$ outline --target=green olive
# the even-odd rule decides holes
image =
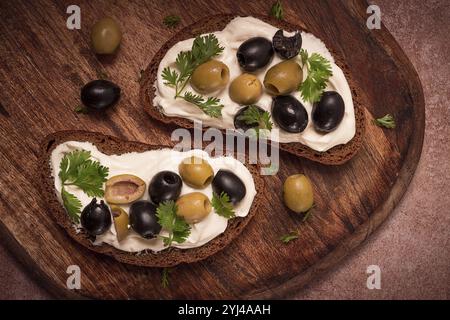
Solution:
[[[293,60],[286,60],[275,65],[268,70],[265,76],[264,81],[264,85],[267,91],[272,95],[285,95],[290,93],[298,88],[302,81],[303,76],[302,69],[298,63]]]
[[[93,49],[95,53],[100,54],[110,54],[114,53],[120,44],[122,36],[121,30],[117,22],[111,18],[107,17],[96,22],[92,29],[91,34],[91,40]]]
[[[313,189],[311,182],[309,178],[302,174],[296,174],[287,178],[283,186],[283,195],[284,201],[287,207],[293,211],[299,213],[306,212],[312,207],[314,202]]]
[[[223,63],[219,61],[215,60],[210,60],[198,66],[194,71],[191,78],[191,84],[195,90],[201,93],[210,93],[218,90],[224,88],[227,84],[229,80],[229,70],[227,66]]]
[[[177,215],[183,217],[188,224],[196,223],[200,221],[206,217],[210,212],[212,208],[210,201],[206,195],[200,192],[193,192],[182,196],[176,201],[177,209]]]
[[[127,204],[135,201],[142,197],[146,189],[146,185],[144,181],[138,177],[130,174],[122,174],[111,177],[107,180],[105,184],[105,200],[110,204]]]
[[[184,182],[191,187],[198,189],[204,188],[210,183],[213,178],[214,174],[213,170],[210,164],[205,160],[198,157],[192,156],[185,159],[180,163],[179,168],[179,173]]]
[[[244,73],[233,80],[230,85],[229,92],[230,98],[235,102],[242,105],[250,105],[256,103],[260,98],[262,94],[262,87],[261,83],[257,77],[251,74]]]
[[[116,230],[117,238],[119,242],[121,241],[127,236],[129,228],[129,219],[128,215],[125,211],[125,210],[120,207],[116,205],[111,205],[110,209],[113,216],[115,228]]]

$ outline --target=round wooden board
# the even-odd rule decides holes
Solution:
[[[165,289],[160,286],[161,269],[130,266],[91,252],[72,241],[47,213],[40,194],[35,165],[41,140],[50,132],[72,129],[99,131],[125,139],[157,144],[169,144],[172,129],[149,118],[138,103],[139,88],[138,75],[162,44],[176,32],[165,28],[160,20],[168,13],[181,15],[184,26],[212,13],[232,13],[238,15],[265,14],[273,0],[243,3],[234,1],[190,1],[188,8],[183,1],[146,2],[142,1],[79,1],[82,14],[82,30],[68,30],[65,26],[69,1],[32,1],[0,2],[0,66],[0,144],[0,165],[3,173],[0,177],[0,236],[10,249],[49,290],[59,297],[136,298],[286,298],[316,275],[334,265],[370,235],[390,213],[405,192],[419,160],[424,135],[424,100],[419,79],[407,57],[386,29],[370,30],[366,28],[366,3],[362,1],[284,1],[285,20],[305,27],[322,39],[344,58],[356,83],[365,94],[367,125],[365,141],[359,153],[345,165],[333,167],[321,165],[281,152],[279,175],[264,177],[269,193],[260,211],[237,239],[221,252],[201,262],[176,267],[170,274],[170,287]],[[72,111],[79,103],[79,89],[85,82],[99,77],[103,73],[122,87],[123,95],[119,104],[104,115],[80,115]],[[304,223],[300,217],[288,212],[281,203],[281,184],[287,176],[298,172],[306,173],[315,184],[316,207],[312,216]],[[89,49],[89,28],[95,20],[105,15],[114,16],[124,28],[124,39],[118,55],[113,59],[97,58]],[[81,291],[66,290],[67,270],[68,265],[79,265],[82,272]],[[393,113],[398,125],[396,130],[382,129],[371,124],[371,118]],[[299,239],[285,246],[277,238],[292,230],[299,230]]]

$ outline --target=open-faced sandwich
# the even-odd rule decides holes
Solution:
[[[178,33],[161,48],[151,62],[141,83],[141,100],[147,112],[153,117],[166,123],[173,123],[190,129],[195,121],[201,121],[204,126],[230,130],[265,129],[273,132],[279,128],[278,135],[270,134],[270,140],[279,142],[281,148],[297,155],[326,164],[341,164],[350,159],[361,146],[365,125],[364,112],[359,103],[355,87],[349,79],[344,63],[317,37],[289,23],[265,17],[236,17],[232,15],[216,15],[187,27]]]
[[[42,191],[51,213],[59,224],[64,227],[72,238],[92,250],[113,256],[119,261],[143,266],[154,266],[165,267],[204,259],[223,248],[232,240],[237,237],[257,210],[263,191],[263,183],[257,172],[257,167],[243,164],[231,156],[211,157],[202,150],[176,151],[166,147],[123,141],[113,137],[81,131],[66,131],[49,135],[43,145],[43,151],[39,166],[42,182]]]

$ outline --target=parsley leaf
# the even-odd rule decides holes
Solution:
[[[390,129],[392,129],[396,127],[396,125],[394,117],[390,114],[386,114],[384,117],[376,119],[373,120],[374,124],[379,125],[377,126],[384,127]]]
[[[164,25],[165,25],[170,28],[174,28],[180,23],[181,19],[179,16],[175,15],[169,15],[165,17],[164,17],[163,21]]]
[[[79,218],[81,206],[81,202],[72,194],[66,191],[64,186],[72,185],[78,187],[89,196],[96,196],[101,197],[104,195],[103,184],[105,182],[109,172],[108,168],[103,166],[97,161],[93,161],[89,159],[91,155],[90,151],[76,150],[69,153],[65,154],[60,164],[60,171],[58,175],[62,182],[61,195],[63,204],[69,215],[75,222],[79,222]]]
[[[189,82],[193,72],[199,65],[220,54],[223,52],[224,48],[219,46],[218,38],[213,34],[209,34],[205,36],[197,36],[194,41],[190,51],[183,51],[178,54],[175,63],[177,71],[169,67],[165,67],[162,72],[162,76],[165,85],[172,86],[175,90],[175,99],[180,98],[199,107],[206,114],[212,117],[217,118],[221,117],[221,110],[223,106],[220,103],[220,99],[213,97],[206,97],[188,92],[182,93],[188,82]]]
[[[293,240],[298,239],[299,236],[298,231],[293,231],[280,237],[279,240],[280,240],[285,244],[286,244]]]
[[[259,136],[260,129],[269,131],[272,130],[272,126],[271,117],[270,113],[266,111],[262,111],[254,105],[250,105],[237,119],[244,121],[248,125],[257,125],[257,127],[255,128],[257,136]]]
[[[187,239],[190,234],[190,225],[181,217],[177,216],[177,206],[173,200],[160,203],[157,209],[157,214],[158,222],[165,230],[169,232],[169,236],[160,236],[163,240],[165,246],[170,246],[172,242],[183,243]]]
[[[81,208],[82,206],[81,201],[74,195],[66,191],[64,187],[62,187],[61,191],[61,195],[63,202],[63,204],[67,211],[69,215],[73,220],[75,223],[79,223],[80,219]]]
[[[302,49],[300,55],[302,62],[304,68],[305,66],[308,70],[308,74],[306,79],[302,83],[299,88],[302,97],[304,101],[315,102],[319,101],[323,92],[326,87],[327,80],[332,76],[332,71],[330,61],[329,61],[318,53],[312,53],[310,56],[306,50]]]
[[[269,14],[271,16],[279,20],[282,20],[284,14],[282,5],[280,1],[276,1],[272,6],[270,11]]]
[[[235,217],[235,213],[231,202],[228,195],[224,192],[222,192],[219,197],[214,191],[213,195],[212,200],[211,202],[214,209],[217,214],[224,217],[228,219]]]
[[[171,271],[172,273],[172,269],[168,268],[163,268],[162,273],[161,281],[161,285],[163,288],[167,288],[169,285],[169,275]]]

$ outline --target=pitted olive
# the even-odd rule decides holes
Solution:
[[[188,224],[196,223],[204,219],[210,212],[212,207],[210,201],[206,195],[200,192],[193,192],[182,196],[176,201],[177,209],[177,215],[183,217]]]
[[[331,91],[323,92],[322,96],[319,102],[314,103],[312,113],[312,119],[316,130],[322,132],[328,133],[336,129],[341,122],[344,116],[345,111],[345,107],[344,102],[341,96],[337,92]]]
[[[113,216],[113,217],[116,233],[117,238],[119,242],[123,240],[128,234],[129,228],[129,219],[128,215],[125,211],[125,210],[120,207],[116,205],[111,205],[110,209]]]
[[[295,133],[302,132],[306,127],[308,123],[308,115],[306,110],[304,106],[296,99],[292,96],[288,95],[289,96],[280,96],[274,97],[272,107],[272,117],[275,123],[282,129],[288,132]]]
[[[235,174],[231,171],[222,169],[217,172],[212,182],[212,189],[217,195],[221,195],[222,192],[226,193],[229,197],[233,205],[234,205],[241,201],[245,197],[246,193],[246,189],[245,185],[241,179]]]
[[[279,63],[271,67],[267,72],[264,79],[264,85],[269,94],[274,95],[283,95],[288,94],[293,91],[297,89],[302,81],[303,76],[302,69],[298,63],[294,60],[287,60]]]
[[[152,201],[156,204],[158,204],[162,202],[171,200],[175,201],[179,196],[181,192],[182,186],[182,181],[179,175],[174,172],[170,171],[161,171],[154,176],[151,180],[149,184],[149,195]]]
[[[112,177],[108,179],[105,185],[105,200],[110,204],[127,204],[137,200],[142,197],[146,189],[146,185],[144,181],[138,177],[130,174],[120,174]]]
[[[93,236],[101,235],[109,229],[112,223],[110,210],[102,199],[98,205],[96,198],[93,198],[89,204],[82,210],[80,220],[82,226],[86,231],[89,234]]]
[[[295,57],[299,54],[302,44],[302,38],[300,32],[296,31],[294,35],[290,37],[284,35],[284,30],[278,30],[275,34],[272,40],[274,50],[281,58],[286,59],[290,59]]]
[[[156,214],[156,206],[149,201],[143,200],[135,202],[130,206],[129,213],[130,224],[132,229],[146,239],[150,239],[156,237],[159,233],[162,227],[158,222]]]
[[[210,183],[214,176],[214,172],[210,164],[204,159],[195,156],[191,156],[183,160],[179,165],[179,172],[184,182],[191,187],[198,189],[204,188]]]
[[[198,66],[194,71],[191,78],[191,84],[195,90],[201,93],[210,93],[218,90],[224,88],[227,84],[229,80],[229,70],[227,66],[223,63],[219,61],[215,60],[210,60]]]
[[[230,99],[239,104],[244,105],[248,105],[256,103],[260,98],[262,94],[262,87],[261,83],[257,77],[251,74],[244,73],[233,80],[230,85],[229,90]]]
[[[117,103],[120,99],[121,89],[117,85],[110,81],[106,80],[93,80],[82,87],[80,97],[83,104],[87,107],[94,110],[103,110],[107,108],[111,107]]]
[[[286,205],[289,209],[295,212],[300,213],[308,211],[313,205],[314,201],[313,190],[311,182],[309,178],[302,174],[296,174],[287,178],[283,186],[283,198]]]
[[[242,69],[248,72],[252,72],[264,67],[270,62],[273,56],[274,52],[272,46],[272,42],[264,37],[255,37],[247,40],[240,45],[237,51],[237,59],[239,64]]]
[[[95,53],[100,54],[111,54],[115,52],[119,46],[121,41],[122,35],[121,29],[116,21],[111,18],[107,17],[96,22],[96,23],[93,27],[91,34],[91,40],[93,49]]]

